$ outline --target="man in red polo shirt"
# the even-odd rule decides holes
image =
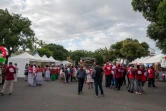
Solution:
[[[5,91],[9,83],[9,89],[10,87],[9,91],[9,95],[11,95],[13,90],[14,76],[15,72],[16,74],[16,69],[15,68],[12,64],[12,62],[10,62],[8,67],[6,69],[5,84],[4,82],[3,88],[0,94],[3,95],[4,95],[4,91]]]
[[[143,73],[144,75],[142,68],[141,70],[140,65],[137,65],[137,68],[135,73],[136,75],[136,80],[137,90],[136,94],[142,94],[142,89],[141,91],[142,83],[142,79]]]
[[[134,77],[135,79],[134,71],[132,67],[131,66],[128,70],[128,74],[129,82],[128,92],[133,93],[134,91]]]
[[[122,68],[119,63],[116,68],[116,73],[115,78],[116,76],[116,90],[120,90],[121,85],[122,81],[122,77],[123,77],[122,72]]]
[[[152,65],[148,71],[148,87],[152,86],[151,85],[151,83],[154,88],[155,86],[154,82],[155,74],[155,73],[153,68]]]
[[[110,87],[110,83],[111,79],[110,81],[111,77],[111,72],[112,68],[109,64],[109,62],[107,62],[105,68],[104,66],[105,76],[105,86],[106,88]]]

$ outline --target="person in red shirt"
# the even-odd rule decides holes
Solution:
[[[134,89],[134,71],[132,67],[131,66],[128,70],[127,74],[128,74],[129,81],[128,92],[133,93]]]
[[[1,95],[4,95],[4,91],[5,91],[8,85],[9,85],[9,95],[11,95],[13,90],[14,76],[15,72],[16,74],[16,69],[15,68],[12,64],[12,62],[10,62],[8,67],[6,69],[5,84],[4,82],[3,88],[1,92]]]
[[[122,73],[122,69],[119,63],[116,68],[116,76],[115,74],[116,80],[116,90],[120,90],[121,85],[122,81],[122,77],[123,77]]]
[[[60,69],[58,66],[58,64],[55,68],[55,79],[57,80],[59,75]]]
[[[151,83],[154,88],[155,86],[154,82],[155,74],[155,73],[153,68],[152,65],[148,71],[148,87],[152,86],[151,85]]]
[[[136,80],[137,90],[136,94],[142,94],[142,89],[141,91],[142,84],[142,80],[143,72],[141,68],[140,69],[140,65],[137,65],[137,68],[135,73],[136,75]]]
[[[56,80],[56,70],[54,65],[52,63],[52,67],[51,65],[50,70],[51,80],[54,81]]]
[[[110,83],[111,79],[110,81],[111,77],[111,70],[112,68],[109,64],[109,62],[107,62],[105,68],[104,66],[105,76],[105,86],[106,88],[110,87]]]
[[[143,72],[142,79],[141,77],[142,83],[142,92],[145,92],[144,87],[146,80],[147,82],[146,75],[146,70],[144,66],[141,67],[141,68]]]

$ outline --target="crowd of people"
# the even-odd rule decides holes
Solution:
[[[47,65],[43,68],[39,65],[37,67],[36,64],[32,65],[26,64],[25,69],[25,80],[28,81],[29,86],[43,85],[41,84],[43,84],[43,80],[50,81],[50,80],[54,81],[59,79],[60,81],[60,82],[64,83],[68,83],[70,79],[71,83],[72,82],[76,80],[76,75],[77,71],[76,68],[70,65],[66,67],[65,67],[62,65],[56,65],[52,64],[51,66]]]
[[[145,68],[144,65],[140,65],[138,64],[135,68],[132,64],[130,67],[130,65],[126,67],[123,65],[118,64],[117,66],[110,64],[109,65],[108,61],[104,67],[105,73],[105,87],[109,88],[113,88],[118,91],[124,83],[125,86],[126,84],[126,78],[128,82],[127,83],[128,92],[132,93],[136,92],[136,94],[143,94],[144,91],[145,93],[144,86],[145,83],[148,79],[148,87],[155,87],[155,71],[153,67],[154,66],[148,67],[150,68]],[[136,88],[134,88],[134,82],[136,82]]]
[[[59,82],[66,83],[76,81],[78,81],[78,92],[79,96],[81,94],[83,89],[84,83],[88,83],[88,89],[93,89],[93,85],[95,88],[95,93],[98,98],[98,87],[100,90],[100,92],[103,97],[104,93],[102,85],[103,80],[105,77],[105,87],[108,88],[114,89],[117,91],[119,91],[122,85],[127,83],[128,92],[133,93],[139,94],[143,94],[144,90],[144,85],[147,80],[148,80],[148,87],[155,87],[154,81],[155,75],[154,67],[146,68],[142,65],[137,65],[137,67],[130,66],[126,66],[119,64],[115,65],[108,62],[103,66],[99,66],[98,64],[94,65],[88,65],[84,66],[84,65],[77,66],[67,65],[69,66],[57,65],[52,64],[51,66],[47,65],[43,68],[39,65],[34,64],[32,65],[26,64],[25,67],[25,81],[27,81],[29,86],[40,86],[43,84],[43,80],[47,81],[51,81],[59,80]],[[9,95],[11,95],[13,90],[13,83],[18,81],[17,80],[17,74],[19,69],[18,68],[16,62],[14,66],[11,62],[10,62],[8,66],[4,69],[2,71],[2,65],[0,69],[0,73],[2,76],[2,72],[5,73],[5,80],[2,91],[1,90],[1,95],[4,95],[4,91],[6,90],[8,83],[9,85]],[[136,81],[136,87],[135,89],[134,85]],[[2,82],[1,79],[0,82]]]

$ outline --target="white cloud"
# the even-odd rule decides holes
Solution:
[[[79,49],[94,50],[98,48],[109,47],[111,44],[126,38],[132,38],[137,39],[142,42],[145,41],[149,43],[152,48],[159,50],[155,46],[155,42],[146,37],[146,29],[149,23],[143,18],[141,14],[133,11],[131,4],[131,0],[0,0],[0,7],[3,9],[8,8],[9,12],[22,14],[22,16],[27,17],[32,21],[32,29],[35,31],[36,37],[45,41],[48,43],[56,43],[64,45],[68,49]]]

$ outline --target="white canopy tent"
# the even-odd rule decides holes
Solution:
[[[164,54],[159,54],[155,56],[150,57],[152,56],[150,56],[144,57],[139,59],[139,58],[136,59],[129,64],[136,64],[137,63],[142,64],[155,63],[160,63],[162,58],[163,56],[164,58]]]
[[[41,60],[42,60],[42,59],[37,52],[34,56],[35,57]]]
[[[138,60],[137,63],[139,63],[139,64],[144,62],[146,60],[152,58],[149,56],[145,57],[143,57]]]
[[[56,60],[56,65],[61,65],[62,63],[62,61],[60,61]]]
[[[58,65],[56,63],[57,61],[51,56],[48,58],[50,62],[50,64]]]
[[[165,54],[161,54],[154,56],[142,62],[143,63],[160,63],[162,58],[164,55]]]
[[[24,77],[25,66],[27,62],[29,64],[37,63],[35,64],[40,64],[41,60],[33,56],[26,52],[22,53],[22,54],[12,57],[9,58],[8,62],[12,62],[13,64],[16,63],[17,63],[18,68],[19,70],[18,71],[18,75],[16,76],[20,77]]]
[[[45,54],[42,58],[42,60],[46,62],[50,62],[50,61],[46,56]]]
[[[61,62],[64,66],[72,64],[68,61],[63,61]]]
[[[49,62],[56,62],[56,61],[51,55],[48,59],[51,61]]]
[[[129,64],[136,64],[139,59],[138,58],[136,59]]]

